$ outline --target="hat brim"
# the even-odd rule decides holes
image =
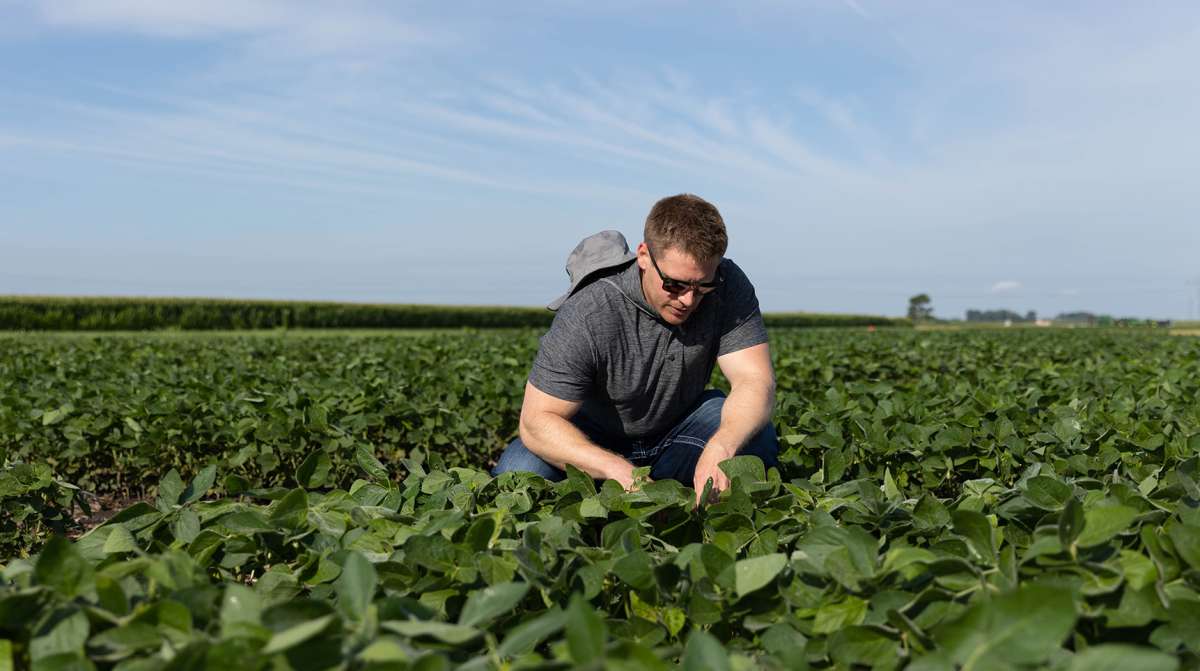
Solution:
[[[547,308],[552,311],[557,311],[568,298],[598,273],[625,265],[636,259],[636,254],[630,252],[626,252],[622,259],[616,262],[599,267],[594,269],[582,277],[575,283],[571,286],[567,292],[547,305]]]

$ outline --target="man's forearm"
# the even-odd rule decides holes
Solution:
[[[708,445],[724,452],[727,458],[733,456],[745,446],[771,420],[775,401],[775,392],[773,384],[744,382],[732,388],[722,407],[721,421],[718,429],[710,439]]]
[[[626,459],[595,444],[569,420],[551,413],[543,413],[527,421],[522,421],[519,430],[521,439],[530,451],[557,468],[565,470],[565,465],[569,464],[598,479],[616,479],[628,488],[632,480],[633,465]]]

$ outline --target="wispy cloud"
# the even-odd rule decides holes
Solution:
[[[561,179],[522,179],[519,175],[499,174],[466,168],[458,161],[440,162],[409,157],[404,152],[371,146],[371,133],[353,134],[298,120],[284,110],[261,106],[253,108],[158,97],[156,111],[136,111],[66,100],[42,101],[44,107],[55,107],[70,114],[75,131],[55,137],[20,131],[0,134],[0,145],[32,147],[51,152],[85,154],[129,163],[207,175],[214,178],[257,181],[336,191],[385,190],[389,183],[414,177],[523,193],[558,194],[580,192],[585,185],[565,182]],[[436,134],[411,133],[407,137],[445,147]],[[464,144],[458,151],[488,152],[483,146]],[[602,184],[593,184],[593,193],[619,190]]]
[[[220,38],[230,36],[247,38],[251,46],[261,49],[276,47],[307,54],[372,51],[385,46],[432,43],[446,39],[448,34],[399,20],[393,14],[368,9],[361,5],[314,2],[310,0],[175,0],[168,2],[149,0],[42,0],[35,5],[43,20],[51,26],[79,30],[133,33],[155,37],[182,39]]]
[[[873,280],[902,292],[929,291],[942,309],[1016,291],[1020,300],[1066,300],[1078,294],[1051,288],[1087,282],[1087,296],[1099,295],[1090,269],[1120,267],[1149,285],[1168,268],[1184,268],[1196,241],[1193,160],[1200,147],[1194,128],[1200,101],[1190,64],[1200,58],[1200,22],[1192,5],[1165,3],[1158,14],[1058,6],[998,5],[984,13],[962,6],[869,3],[864,0],[716,3],[681,14],[672,0],[639,9],[659,39],[622,27],[635,4],[533,3],[495,11],[486,2],[460,7],[303,1],[0,0],[0,5],[65,46],[58,79],[11,69],[0,76],[0,163],[29,167],[30,178],[51,184],[63,174],[99,175],[128,186],[127,201],[138,202],[143,177],[173,192],[203,198],[192,177],[256,186],[276,201],[322,192],[333,209],[363,193],[398,212],[428,193],[429,208],[502,206],[524,228],[528,209],[544,206],[546,221],[620,222],[669,188],[711,194],[737,228],[739,249],[759,249],[759,272],[776,272],[781,286],[796,278],[798,250],[805,252],[804,272]],[[19,187],[0,185],[0,200],[38,211]],[[697,49],[696,35],[719,35],[721,49]],[[921,276],[916,260],[934,259],[940,276]],[[1087,255],[1063,252],[1078,247],[1080,229],[1087,230]],[[816,300],[780,290],[779,301]]]
[[[863,8],[857,0],[841,0],[843,4],[856,14],[865,19],[870,19],[871,15],[866,11]]]

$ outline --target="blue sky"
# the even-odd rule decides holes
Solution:
[[[564,257],[581,237],[609,227],[637,243],[648,207],[661,196],[692,191],[718,205],[727,222],[731,257],[749,273],[765,309],[901,314],[913,293],[928,292],[938,316],[961,317],[966,308],[1097,312],[1179,318],[1196,315],[1200,257],[1199,86],[1200,6],[1195,3],[988,3],[846,0],[383,3],[286,1],[0,0],[0,293],[219,296],[474,304],[545,304],[564,289]]]

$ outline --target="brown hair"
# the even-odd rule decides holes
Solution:
[[[668,248],[676,248],[700,262],[704,262],[722,257],[727,249],[728,239],[724,222],[716,207],[699,197],[691,194],[680,194],[659,200],[652,208],[645,222],[644,239],[657,254],[662,254]]]

